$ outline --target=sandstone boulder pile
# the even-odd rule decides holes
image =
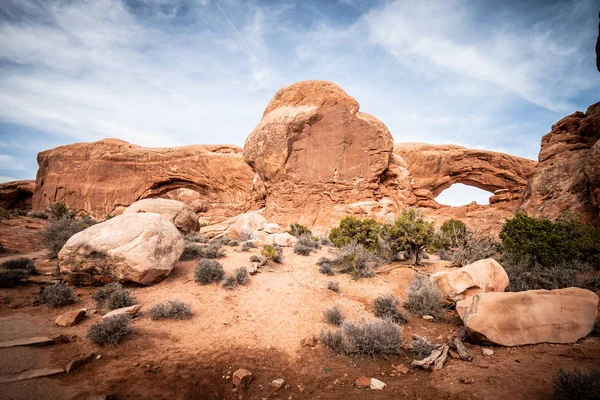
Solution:
[[[162,215],[167,218],[184,234],[197,233],[200,227],[197,216],[191,208],[184,203],[176,200],[157,198],[139,200],[128,207],[123,214],[138,213],[154,213]]]

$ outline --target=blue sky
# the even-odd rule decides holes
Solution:
[[[0,11],[0,181],[35,178],[37,152],[60,145],[114,136],[139,145],[159,147],[203,143],[231,143],[240,145],[260,119],[266,104],[278,88],[303,79],[325,79],[339,84],[361,104],[361,110],[373,114],[387,125],[397,142],[451,143],[537,158],[541,136],[560,118],[600,100],[600,76],[595,68],[594,48],[597,32],[600,0],[557,1],[531,0],[497,2],[481,0],[384,1],[364,0],[294,1],[222,0],[2,0]]]

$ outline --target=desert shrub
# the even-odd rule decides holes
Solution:
[[[444,248],[438,248],[437,251],[436,251],[441,260],[446,261],[453,261],[453,257],[452,253],[448,250]]]
[[[10,217],[10,213],[5,209],[0,207],[0,221],[4,219],[8,219]]]
[[[221,249],[221,247],[220,243],[216,242],[217,243],[212,243],[207,246],[200,246],[200,256],[203,258],[207,258],[211,259],[222,258],[225,254],[224,250]]]
[[[408,259],[414,264],[418,265],[420,262],[420,256],[426,247],[433,243],[434,235],[434,223],[425,222],[421,213],[412,208],[408,208],[403,211],[401,216],[396,219],[392,225],[385,226],[383,234],[385,240],[393,253],[404,251]]]
[[[69,208],[66,203],[62,202],[56,202],[51,204],[47,207],[47,211],[51,216],[55,220],[59,220],[65,218],[73,218],[74,214]]]
[[[373,312],[376,317],[383,319],[388,319],[398,324],[407,322],[407,318],[405,314],[399,309],[400,302],[395,296],[391,295],[380,295],[373,300]]]
[[[241,250],[245,252],[250,251],[251,248],[256,248],[256,244],[252,242],[250,242],[246,241],[248,242],[243,242],[241,246]]]
[[[197,244],[193,243],[188,243],[186,242],[184,249],[179,259],[181,261],[186,261],[199,258],[203,255],[202,250]]]
[[[198,263],[197,267],[195,271],[195,281],[200,284],[205,285],[210,284],[216,282],[220,282],[224,277],[224,271],[222,265],[218,262],[213,260],[205,259],[201,259]]]
[[[193,243],[200,243],[204,244],[209,242],[208,238],[207,238],[201,234],[189,234],[184,237],[184,238],[186,242]]]
[[[455,265],[464,266],[479,260],[496,256],[498,252],[497,243],[492,239],[481,233],[467,230],[466,229],[463,240],[457,247],[452,250],[451,256],[451,260]]]
[[[112,310],[131,306],[135,304],[135,302],[131,296],[131,291],[122,287],[120,283],[116,283],[107,284],[97,289],[95,293],[92,295],[92,299],[97,302],[98,307],[102,307],[104,306]]]
[[[579,369],[568,370],[560,369],[554,381],[554,399],[559,400],[570,400],[574,399],[581,400],[585,400],[600,399],[600,369],[592,369],[586,372]]]
[[[241,242],[245,242],[253,240],[254,236],[254,231],[248,228],[242,228],[239,233],[239,235],[238,240]]]
[[[350,354],[357,354],[371,356],[371,357],[397,354],[401,346],[400,330],[396,324],[388,320],[376,319],[372,321],[362,323],[358,323],[347,321],[342,324],[342,329],[343,345],[345,353]]]
[[[49,218],[47,214],[45,212],[41,211],[33,211],[28,213],[28,216],[32,218],[36,218],[43,219],[45,220]]]
[[[306,226],[296,223],[292,223],[287,231],[289,234],[298,238],[305,235],[312,236],[312,233],[310,229],[309,230]]]
[[[600,251],[600,229],[588,224],[578,222],[573,219],[569,219],[552,221],[548,219],[529,217],[518,212],[514,218],[507,220],[500,233],[503,251],[519,258],[524,258],[533,263],[538,263],[543,269],[557,264],[579,260],[589,260],[599,255]]]
[[[19,283],[22,279],[26,279],[30,274],[35,272],[35,265],[32,259],[28,258],[18,258],[14,259],[10,259],[5,261],[0,264],[0,287],[10,287]]]
[[[429,315],[435,318],[442,319],[443,317],[443,297],[436,285],[430,281],[428,276],[423,274],[416,274],[413,278],[407,290],[407,299],[403,306],[410,312],[420,316]]]
[[[222,287],[228,290],[231,290],[237,287],[238,285],[237,281],[234,276],[228,275],[229,276],[225,276],[224,281],[223,279]]]
[[[436,250],[441,249],[448,249],[456,247],[462,244],[464,241],[467,230],[466,226],[462,220],[451,219],[444,222],[436,234],[432,244]]]
[[[312,236],[308,234],[303,234],[298,237],[298,243],[304,246],[314,249],[318,249],[322,246],[321,245],[319,238]]]
[[[370,251],[379,251],[379,243],[380,233],[381,227],[377,222],[371,219],[359,220],[352,216],[348,216],[341,220],[339,226],[332,229],[329,234],[329,238],[335,247],[343,247],[355,243],[361,245],[366,249]]]
[[[192,314],[190,305],[177,300],[170,300],[166,303],[158,303],[149,309],[150,316],[152,320],[165,319],[188,319]]]
[[[341,309],[337,306],[333,306],[335,307],[329,308],[324,310],[324,314],[326,322],[333,325],[339,326],[341,325],[343,321],[345,316]]]
[[[337,293],[340,289],[339,283],[338,281],[330,280],[327,284],[327,289]]]
[[[249,279],[249,275],[248,271],[246,267],[240,267],[235,269],[234,276],[236,281],[239,285],[243,285],[247,284]]]
[[[94,342],[99,345],[111,344],[116,345],[122,340],[122,338],[131,333],[131,329],[129,325],[130,321],[130,317],[127,315],[120,315],[107,318],[95,323],[90,326],[87,332],[87,337]]]
[[[48,304],[52,307],[60,307],[74,303],[76,301],[75,296],[72,289],[65,284],[61,282],[59,282],[45,288],[42,293],[41,296],[42,301]]]
[[[301,243],[297,243],[294,247],[294,252],[301,255],[306,256],[310,255],[311,251],[312,253],[313,248],[308,246],[302,245]]]
[[[410,343],[408,347],[409,351],[413,354],[413,357],[417,360],[421,360],[429,356],[435,348],[435,346],[425,338],[417,335],[413,335]]]
[[[261,251],[261,253],[264,257],[277,263],[281,263],[282,261],[282,250],[279,246],[266,244]]]
[[[239,241],[235,240],[229,240],[229,242],[225,245],[232,247],[236,247],[240,245]]]
[[[89,227],[77,219],[65,218],[53,220],[43,232],[42,235],[45,243],[50,251],[49,256],[52,258],[56,258],[61,249],[71,236]]]
[[[338,354],[345,354],[345,349],[343,341],[343,335],[341,330],[335,331],[328,330],[327,332],[321,331],[320,335],[320,339],[323,344]]]
[[[331,240],[327,237],[323,237],[319,238],[319,241],[322,246],[331,246],[332,244]]]
[[[265,265],[267,262],[268,261],[266,257],[258,255],[253,255],[250,257],[250,261],[254,263],[257,263],[261,266]]]
[[[333,275],[334,272],[347,273],[358,279],[359,278],[370,277],[374,276],[374,268],[381,264],[381,259],[376,255],[368,251],[360,244],[353,243],[338,250],[337,254],[333,259],[321,258],[317,263],[320,267],[321,272],[328,275]]]

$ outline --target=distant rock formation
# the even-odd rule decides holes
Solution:
[[[32,199],[35,189],[35,181],[29,180],[22,180],[16,181],[0,183],[0,208],[8,209],[30,209],[32,204]]]
[[[243,161],[240,148],[232,145],[195,145],[172,148],[145,148],[115,139],[107,139],[92,143],[79,143],[55,148],[38,154],[38,168],[35,193],[33,197],[33,209],[38,210],[53,202],[64,201],[73,209],[85,211],[96,217],[102,218],[109,214],[119,214],[129,205],[141,199],[163,196],[176,190],[187,189],[196,192],[214,209],[221,210],[225,216],[235,215],[244,211],[250,199],[250,192],[254,174]]]
[[[520,210],[532,216],[554,218],[565,212],[576,212],[585,220],[592,221],[599,216],[600,192],[600,102],[590,106],[585,113],[579,111],[563,118],[552,126],[551,131],[542,138],[538,164],[529,180]]]

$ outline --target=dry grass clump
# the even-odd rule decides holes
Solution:
[[[43,219],[45,220],[49,218],[47,214],[45,212],[41,211],[32,211],[27,214],[28,217],[35,218]]]
[[[265,265],[267,262],[268,261],[266,257],[257,255],[252,255],[250,258],[250,262],[257,263],[261,266]]]
[[[131,329],[129,325],[130,321],[130,317],[126,315],[120,315],[107,318],[95,323],[90,326],[87,333],[87,337],[94,342],[99,345],[111,344],[116,345],[122,340],[122,338],[131,333]]]
[[[53,307],[60,307],[74,303],[76,301],[75,296],[72,289],[62,282],[59,282],[45,288],[41,294],[41,300],[46,303]]]
[[[340,289],[339,282],[334,280],[330,280],[327,284],[327,289],[337,293],[341,290]]]
[[[294,253],[299,254],[304,256],[308,256],[312,252],[313,248],[308,246],[302,245],[301,243],[297,243],[294,247]]]
[[[202,256],[202,250],[200,246],[194,243],[190,243],[186,242],[184,249],[179,259],[181,261],[186,261],[199,258]]]
[[[35,273],[35,265],[33,259],[22,257],[6,260],[0,264],[0,287],[10,287],[15,285],[23,279],[26,279],[30,274]]]
[[[238,286],[247,284],[249,279],[249,275],[248,271],[246,267],[240,267],[235,270],[233,275],[226,276],[223,284],[223,288],[230,290],[234,289]]]
[[[373,300],[373,311],[375,316],[382,319],[388,319],[398,324],[405,323],[407,322],[407,318],[405,314],[398,308],[400,306],[400,302],[395,296],[391,295],[380,295]]]
[[[409,350],[413,355],[416,360],[421,360],[429,356],[435,348],[435,346],[425,338],[417,335],[413,335],[411,342],[408,347]]]
[[[373,253],[366,250],[363,245],[352,243],[339,249],[337,255],[333,259],[321,258],[317,263],[320,267],[320,272],[328,275],[332,275],[336,272],[351,274],[354,278],[374,277],[374,268],[381,264],[381,259]]]
[[[319,272],[325,275],[333,276],[335,273],[333,265],[330,260],[324,257],[322,257],[318,260],[317,264],[319,267]]]
[[[189,234],[184,237],[186,243],[199,243],[204,244],[208,243],[209,239],[203,235],[201,234],[195,233],[197,234]]]
[[[581,400],[585,400],[600,399],[600,369],[593,369],[586,372],[579,369],[568,370],[560,369],[555,379],[554,386],[554,399],[559,400],[570,400],[574,399]]]
[[[199,260],[199,261],[195,271],[195,281],[203,285],[207,285],[212,283],[219,282],[224,279],[224,270],[221,264],[214,260],[204,259]]]
[[[250,241],[244,241],[241,246],[241,250],[245,252],[250,251],[250,249],[255,248],[257,247],[255,243]]]
[[[357,323],[349,321],[343,322],[340,332],[321,332],[321,341],[328,347],[337,353],[350,355],[354,354],[371,356],[371,357],[397,354],[400,349],[402,344],[400,328],[394,323],[388,320],[375,319],[375,320],[362,323]]]
[[[181,319],[179,320],[188,319],[192,314],[190,305],[177,300],[170,300],[166,303],[158,303],[149,309],[149,312],[152,320],[167,319]]]
[[[324,310],[324,314],[326,322],[333,325],[340,326],[344,320],[344,314],[340,308],[338,307],[340,306],[335,306],[331,308],[329,308]]]
[[[135,302],[131,295],[131,290],[123,288],[120,283],[114,282],[105,285],[97,289],[97,291],[92,295],[92,299],[96,301],[99,308],[106,307],[111,310],[132,306]]]
[[[283,260],[283,250],[277,245],[272,245],[266,244],[261,251],[261,254],[269,260],[271,260],[276,263],[281,263]]]
[[[436,285],[430,281],[428,276],[423,274],[416,274],[411,282],[407,291],[407,299],[404,306],[410,313],[421,316],[428,315],[439,319],[443,319],[443,305],[444,307],[443,297]]]
[[[64,245],[72,236],[88,227],[82,222],[76,219],[62,218],[63,219],[53,220],[43,232],[42,235],[45,243],[49,250],[49,254],[50,258],[57,258],[58,254]]]

